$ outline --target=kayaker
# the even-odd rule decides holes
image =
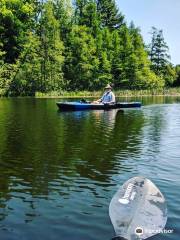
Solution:
[[[99,99],[93,102],[93,103],[98,104],[98,103],[109,104],[114,104],[115,102],[115,96],[113,92],[112,91],[112,86],[109,84],[107,84],[105,88],[105,91],[102,97]]]

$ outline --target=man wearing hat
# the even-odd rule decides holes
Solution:
[[[102,97],[99,99],[93,102],[94,103],[98,103],[96,104],[100,103],[107,104],[111,104],[115,103],[115,96],[113,92],[112,93],[112,88],[110,84],[107,84],[106,88],[105,86],[105,91]]]

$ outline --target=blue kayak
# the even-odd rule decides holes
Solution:
[[[118,102],[114,104],[105,104],[101,103],[97,104],[91,103],[77,102],[78,101],[74,102],[58,102],[56,103],[59,109],[59,110],[64,111],[73,111],[90,110],[108,110],[112,109],[129,108],[137,108],[141,107],[141,103],[139,102]]]

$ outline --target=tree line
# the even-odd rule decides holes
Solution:
[[[112,83],[115,88],[138,89],[147,89],[162,88],[166,86],[180,85],[180,66],[174,66],[170,61],[170,57],[168,53],[168,47],[163,36],[163,31],[153,27],[151,32],[152,40],[148,47],[145,45],[139,28],[136,27],[133,22],[128,25],[123,14],[119,10],[114,0],[78,0],[74,1],[68,0],[1,0],[0,5],[0,95],[10,96],[27,95],[33,95],[37,92],[65,91],[94,90],[99,90],[107,83]]]

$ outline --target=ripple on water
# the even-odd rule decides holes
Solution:
[[[179,177],[180,167],[179,162],[180,150],[179,146],[180,140],[180,104],[157,104],[147,105],[140,110],[110,111],[96,111],[56,113],[55,99],[37,100],[27,99],[17,100],[9,99],[6,108],[2,108],[4,99],[0,103],[1,110],[0,125],[0,234],[2,240],[36,239],[53,240],[88,240],[111,239],[114,233],[108,214],[109,203],[116,190],[128,179],[137,175],[142,175],[151,179],[160,189],[167,201],[168,209],[168,218],[167,229],[174,229],[174,234],[158,235],[152,239],[179,240],[180,230],[180,212]]]

